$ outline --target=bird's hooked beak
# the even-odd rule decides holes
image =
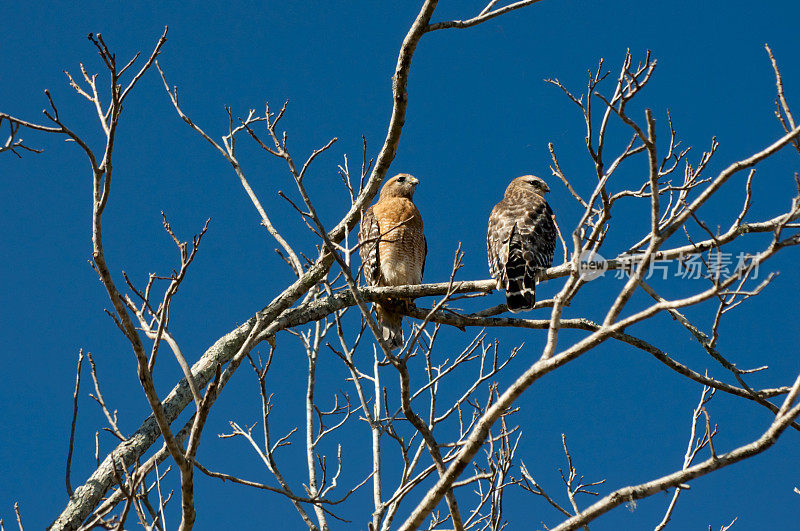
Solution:
[[[413,186],[415,186],[419,184],[419,180],[416,178],[412,176],[409,176],[408,182]]]

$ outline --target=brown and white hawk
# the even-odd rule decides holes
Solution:
[[[422,218],[412,199],[418,179],[408,174],[398,174],[387,181],[381,191],[378,201],[362,214],[359,236],[360,247],[359,252],[363,265],[363,271],[367,286],[394,286],[421,283],[427,251],[427,245],[423,230]],[[403,345],[402,314],[387,311],[384,307],[376,303],[376,315],[384,339],[390,348],[394,349]]]
[[[498,281],[498,289],[505,288],[508,309],[515,312],[533,308],[535,301],[535,287],[538,271],[551,267],[555,248],[556,231],[552,211],[543,195],[551,190],[541,178],[529,174],[515,178],[506,189],[504,197],[493,209],[489,218],[487,233],[487,246],[490,275]]]

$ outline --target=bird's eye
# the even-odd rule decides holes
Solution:
[[[405,182],[406,179],[405,176],[402,176],[398,178],[397,181],[401,183],[404,182]]]

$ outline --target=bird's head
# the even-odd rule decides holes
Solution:
[[[550,192],[550,188],[544,180],[539,177],[532,175],[524,175],[514,179],[508,187],[506,191],[506,195],[513,194],[517,192],[533,192],[543,196],[545,193]]]
[[[389,179],[382,188],[380,196],[382,198],[393,197],[404,197],[410,199],[412,198],[416,186],[419,182],[419,180],[409,174],[401,173]]]

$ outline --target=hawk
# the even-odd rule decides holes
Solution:
[[[359,250],[366,284],[370,286],[394,286],[421,283],[424,269],[427,247],[421,216],[412,199],[418,179],[408,174],[401,173],[388,180],[381,191],[378,201],[363,213],[359,233]],[[383,338],[391,349],[399,348],[404,342],[402,330],[402,314],[387,311],[382,305],[375,303],[378,324],[382,331]]]
[[[542,178],[530,175],[515,178],[507,188],[503,199],[494,206],[489,218],[487,233],[487,246],[490,275],[498,281],[498,289],[505,288],[507,304],[510,311],[517,312],[533,308],[535,301],[535,287],[538,271],[551,267],[555,248],[556,233],[552,210],[544,198],[544,193],[551,191]]]

